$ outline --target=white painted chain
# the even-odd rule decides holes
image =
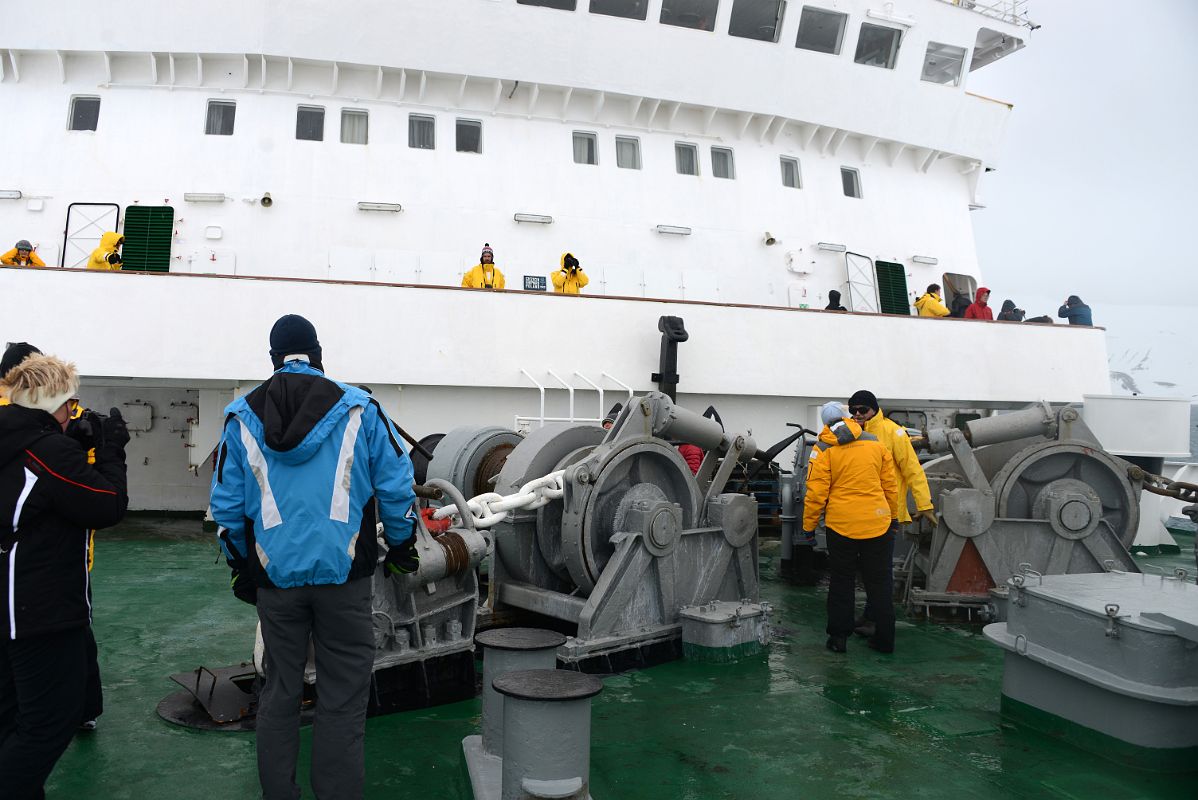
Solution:
[[[561,498],[565,492],[561,482],[565,470],[559,470],[524,484],[517,492],[507,496],[492,492],[484,493],[468,500],[467,504],[476,528],[481,529],[490,528],[507,518],[511,511],[522,509],[533,510],[544,506],[553,500]],[[442,519],[459,516],[457,504],[449,504],[436,510],[433,515],[434,519]]]

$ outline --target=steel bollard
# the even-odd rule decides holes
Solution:
[[[484,631],[475,635],[475,643],[485,648],[482,697],[482,748],[485,753],[501,757],[503,748],[503,729],[504,697],[494,690],[493,681],[509,672],[527,670],[554,669],[556,665],[556,649],[566,642],[566,637],[562,634],[547,630],[528,628],[503,628]]]

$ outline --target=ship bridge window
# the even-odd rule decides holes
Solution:
[[[481,121],[475,120],[457,119],[456,124],[456,152],[464,152],[481,153],[481,133],[482,125]]]
[[[891,69],[895,66],[901,38],[901,30],[862,22],[856,53],[854,59],[855,63]]]
[[[787,157],[780,157],[782,185],[786,187],[791,188],[801,188],[801,182],[800,165],[798,159]]]
[[[234,131],[234,124],[236,108],[236,101],[214,100],[208,100],[205,130],[205,135],[231,136]]]
[[[589,11],[592,13],[645,21],[647,14],[648,0],[590,0]]]
[[[296,140],[323,141],[325,108],[321,107],[301,105],[297,107]]]
[[[785,5],[784,0],[734,0],[728,35],[771,42],[777,42]]]
[[[615,140],[617,163],[617,168],[641,170],[640,142],[636,137],[624,137],[616,136]]]
[[[419,149],[435,149],[435,118],[430,116],[414,114],[410,114],[408,130],[409,138],[409,147]]]
[[[714,147],[711,148],[712,170],[712,175],[717,178],[734,179],[734,165],[733,152],[730,148]]]
[[[126,206],[123,236],[125,240],[122,250],[121,271],[169,272],[174,228],[173,208],[169,206],[139,206]]]
[[[573,136],[573,159],[575,164],[597,165],[597,136],[593,133],[574,131]]]
[[[676,169],[679,174],[690,175],[699,175],[698,170],[697,147],[693,144],[675,142]]]
[[[845,197],[861,198],[862,194],[860,176],[858,170],[842,166],[841,171],[842,185]]]
[[[576,6],[576,0],[517,0],[518,4],[534,6],[538,6],[571,11],[575,10]]]
[[[100,106],[100,98],[95,96],[78,96],[71,99],[69,126],[69,130],[84,131],[96,131]]]
[[[945,85],[957,86],[960,82],[965,53],[964,48],[933,42],[929,42],[925,57],[921,78],[924,81]]]
[[[341,116],[341,143],[347,143],[360,144],[364,145],[368,143],[368,131],[369,115],[367,110],[343,108]]]
[[[805,6],[802,10],[796,44],[797,48],[835,55],[840,55],[844,32],[848,18],[847,14],[829,11],[809,6]]]
[[[708,31],[713,31],[718,4],[718,0],[664,0],[659,22],[664,24]]]

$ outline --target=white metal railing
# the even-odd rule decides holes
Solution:
[[[527,431],[534,425],[542,428],[546,422],[567,422],[600,423],[605,417],[607,412],[604,400],[605,391],[600,384],[604,379],[620,388],[626,395],[626,403],[633,397],[634,393],[631,387],[606,372],[601,373],[600,382],[596,382],[579,372],[574,372],[572,377],[579,379],[590,389],[597,393],[598,414],[594,417],[577,415],[575,404],[575,387],[572,382],[565,380],[551,370],[547,370],[547,375],[568,393],[568,417],[554,417],[546,416],[546,396],[550,388],[538,381],[528,370],[521,368],[520,373],[535,386],[539,395],[539,413],[535,415],[515,415],[514,426],[517,431]]]
[[[1008,23],[1034,29],[1038,27],[1031,20],[1028,15],[1029,0],[939,0]]]

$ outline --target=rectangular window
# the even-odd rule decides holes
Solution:
[[[173,208],[168,206],[128,206],[125,210],[125,219],[123,235],[125,240],[122,250],[121,271],[169,272],[174,226]]]
[[[846,14],[805,6],[802,10],[796,43],[796,47],[812,51],[836,55],[840,54],[847,18]]]
[[[458,119],[456,123],[456,152],[464,152],[481,153],[481,131],[482,125],[481,121]]]
[[[708,31],[714,30],[715,19],[718,6],[718,0],[669,0],[663,5],[659,21],[664,24]]]
[[[678,142],[675,144],[676,166],[678,174],[691,175],[698,175],[697,147],[692,144]]]
[[[91,96],[72,97],[70,111],[69,130],[85,130],[96,131],[100,106],[100,98]]]
[[[573,161],[577,164],[597,165],[597,138],[595,134],[575,131],[573,135]]]
[[[236,106],[235,101],[208,100],[205,130],[205,135],[212,135],[231,136],[234,131],[234,125]]]
[[[518,4],[534,6],[538,6],[571,11],[575,10],[576,4],[576,0],[517,0]]]
[[[711,148],[712,170],[712,175],[717,178],[731,179],[735,178],[734,169],[733,152],[730,148],[714,147]]]
[[[798,159],[787,157],[780,157],[782,185],[786,187],[791,188],[801,188],[801,179]]]
[[[589,11],[592,13],[641,20],[646,20],[648,0],[590,0]]]
[[[435,118],[430,116],[409,114],[409,147],[419,149],[435,149]]]
[[[960,82],[965,53],[964,48],[933,42],[929,42],[925,57],[921,80],[946,85],[958,86]]]
[[[858,170],[852,168],[842,167],[841,174],[843,191],[845,196],[855,198],[861,198],[862,196],[860,177]]]
[[[297,140],[323,141],[325,108],[321,107],[300,105],[297,110],[296,135]]]
[[[855,63],[892,69],[895,65],[901,38],[901,30],[867,23],[862,23],[854,59]]]
[[[637,170],[642,169],[640,153],[639,139],[632,137],[623,137],[615,136],[617,167]]]
[[[369,113],[365,110],[343,108],[341,116],[341,143],[360,144],[364,145],[368,143],[368,135]]]
[[[776,42],[781,24],[785,3],[781,0],[734,0],[728,33],[734,36],[772,42]]]

